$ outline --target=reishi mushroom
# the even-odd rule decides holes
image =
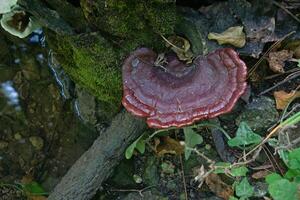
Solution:
[[[246,86],[246,81],[247,69],[245,64],[234,50],[229,48],[218,49],[210,53],[206,56],[197,56],[191,65],[187,65],[178,59],[175,54],[167,54],[165,57],[165,65],[156,65],[156,60],[158,56],[155,52],[147,48],[139,48],[130,55],[125,61],[122,68],[123,86],[123,96],[122,103],[127,110],[133,114],[142,117],[146,117],[148,126],[154,128],[167,128],[172,126],[179,127],[189,125],[198,120],[212,118],[230,111],[245,90]]]

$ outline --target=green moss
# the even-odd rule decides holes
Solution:
[[[57,54],[57,58],[67,72],[75,82],[86,88],[100,100],[104,103],[108,116],[114,115],[119,109],[121,104],[122,90],[121,70],[122,62],[128,54],[138,47],[145,46],[153,49],[159,52],[165,48],[164,42],[161,38],[159,34],[172,34],[176,19],[175,7],[175,3],[162,3],[155,0],[146,1],[132,0],[128,1],[120,0],[101,0],[97,1],[91,0],[82,0],[81,5],[88,21],[97,28],[99,32],[93,33],[88,33],[72,36],[63,36],[53,35],[49,31],[47,35],[50,46]]]
[[[57,46],[53,46],[57,54],[57,58],[67,72],[75,82],[86,88],[100,100],[105,104],[105,109],[110,113],[116,113],[120,106],[120,102],[122,90],[119,56],[119,52],[114,50],[112,46],[104,38],[97,34],[83,34],[85,35],[59,37],[51,38],[57,41],[51,43]]]
[[[173,28],[176,21],[176,7],[174,2],[165,1],[149,0],[145,1],[135,0],[108,0],[104,1],[82,0],[81,3],[84,12],[88,20],[99,29],[109,33],[109,34],[125,38],[130,38],[141,32],[149,32],[149,34],[153,34],[153,31],[157,33],[168,34],[173,32]]]

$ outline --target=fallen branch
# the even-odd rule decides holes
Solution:
[[[48,200],[90,200],[101,186],[102,182],[108,178],[115,167],[124,156],[124,152],[128,145],[140,135],[146,128],[145,122],[141,119],[136,118],[124,111],[115,117],[110,127],[97,138],[92,146],[80,157],[56,186],[48,198]]]

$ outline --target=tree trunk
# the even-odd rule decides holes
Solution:
[[[92,198],[100,187],[103,181],[108,178],[111,173],[120,160],[124,158],[124,152],[128,145],[142,133],[146,128],[145,122],[141,119],[136,118],[124,111],[116,116],[112,122],[111,126],[97,138],[93,145],[77,160],[53,191],[48,198],[48,200],[87,200]]]

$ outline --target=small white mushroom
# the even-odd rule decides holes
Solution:
[[[39,27],[38,23],[29,16],[26,12],[15,7],[11,12],[3,14],[3,15],[0,21],[2,28],[11,34],[20,38],[24,38],[26,37]]]
[[[16,5],[17,1],[18,0],[0,0],[0,14],[6,13],[11,11],[13,6]]]

